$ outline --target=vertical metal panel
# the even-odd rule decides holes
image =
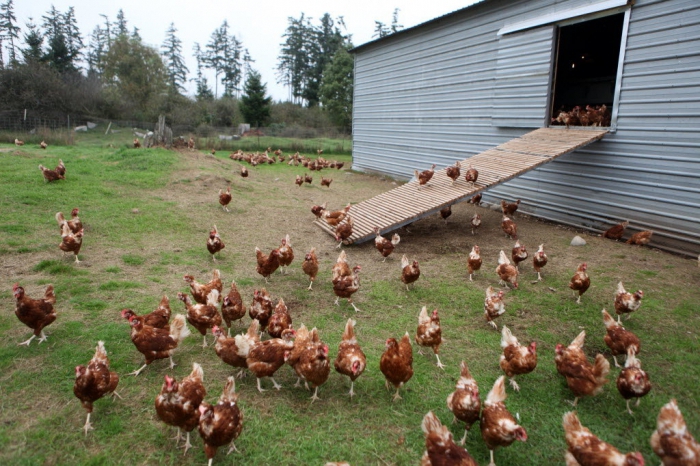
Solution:
[[[521,210],[546,219],[599,231],[618,221],[628,218],[632,230],[651,229],[655,232],[653,243],[664,248],[697,256],[700,251],[700,107],[700,3],[696,0],[638,0],[631,10],[619,95],[617,132],[592,145],[491,190],[483,196],[486,201],[522,198]],[[529,129],[493,125],[511,109],[515,120],[522,118],[520,106],[527,105],[526,92],[512,92],[510,102],[497,89],[499,62],[498,30],[506,25],[581,5],[582,1],[538,0],[525,1],[489,0],[408,31],[359,48],[356,55],[353,167],[409,180],[414,168],[423,169],[435,162],[440,168],[526,133]],[[535,53],[533,47],[522,53]]]

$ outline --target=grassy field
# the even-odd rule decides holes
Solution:
[[[205,282],[217,267],[226,285],[235,278],[248,305],[254,289],[266,286],[275,301],[284,297],[296,325],[317,326],[334,359],[346,319],[355,317],[357,336],[368,358],[368,368],[355,384],[356,397],[348,398],[349,381],[333,371],[319,393],[321,400],[311,404],[309,392],[292,386],[296,379],[290,367],[283,367],[274,378],[285,388],[258,393],[251,375],[237,382],[245,424],[234,454],[227,457],[221,448],[214,464],[256,464],[321,465],[328,461],[347,461],[354,465],[417,464],[425,446],[420,421],[430,409],[461,439],[463,427],[453,423],[445,402],[459,375],[459,361],[467,361],[484,398],[499,375],[500,335],[483,320],[484,289],[499,282],[494,271],[499,250],[513,247],[500,231],[500,214],[480,207],[484,227],[473,237],[467,225],[475,207],[458,204],[446,226],[438,217],[415,222],[385,264],[371,242],[345,248],[352,264],[362,264],[362,285],[355,299],[359,314],[344,302],[335,307],[329,272],[338,254],[334,241],[313,224],[309,206],[327,201],[332,209],[355,203],[394,187],[394,181],[344,170],[321,173],[334,178],[331,188],[320,188],[318,172],[312,185],[294,186],[294,177],[306,170],[284,164],[250,167],[250,178],[238,177],[239,164],[223,154],[130,149],[128,135],[78,136],[74,146],[0,146],[0,268],[1,333],[0,352],[0,464],[205,464],[202,442],[194,432],[192,449],[185,457],[170,439],[175,432],[157,419],[153,405],[166,373],[180,379],[190,373],[193,361],[203,365],[208,402],[219,398],[226,378],[233,373],[196,334],[175,351],[173,371],[164,360],[154,362],[139,377],[125,376],[144,362],[129,339],[129,327],[118,314],[128,307],[140,314],[154,310],[163,293],[169,296],[174,313],[185,312],[175,293],[189,290],[181,277],[188,273]],[[577,248],[568,246],[574,231],[518,215],[519,233],[532,254],[543,241],[551,259],[538,284],[530,264],[524,264],[520,290],[506,292],[506,314],[498,319],[499,328],[505,323],[523,343],[538,342],[539,365],[533,373],[519,378],[520,393],[508,389],[506,404],[528,431],[528,441],[495,451],[497,465],[563,464],[564,438],[560,420],[574,399],[553,364],[555,344],[568,343],[583,329],[587,330],[586,352],[591,358],[600,351],[613,361],[603,339],[602,308],[612,309],[612,297],[618,280],[631,290],[644,289],[643,307],[624,324],[642,339],[641,359],[654,387],[631,417],[614,385],[619,370],[612,367],[610,381],[600,396],[581,400],[577,409],[582,424],[623,451],[640,450],[649,464],[659,463],[648,444],[660,406],[676,397],[691,432],[700,438],[700,319],[697,293],[700,271],[696,262],[649,248],[637,248],[581,233],[589,244]],[[378,365],[386,338],[414,334],[421,306],[439,309],[445,341],[440,354],[446,370],[437,369],[433,354],[418,355],[414,346],[414,375],[402,392],[403,399],[393,403]],[[95,430],[84,436],[85,412],[72,392],[75,365],[88,363],[98,340],[104,340],[113,368],[122,377],[118,389],[124,400],[97,400],[91,420]],[[24,286],[29,296],[38,297],[49,282],[56,288],[58,318],[47,330],[48,342],[18,347],[31,333],[14,315],[13,282]],[[255,245],[267,252],[276,246],[289,233],[297,256],[288,275],[275,274],[267,285],[255,271]],[[55,212],[67,212],[77,206],[86,231],[79,265],[61,254]],[[586,260],[593,284],[577,306],[567,286],[577,264]],[[401,254],[420,260],[422,276],[408,293],[399,279]],[[321,270],[312,292],[299,264],[310,247],[318,248]],[[480,464],[487,464],[489,455],[476,424],[465,445]],[[469,283],[464,263],[473,243],[479,243],[485,265]],[[216,224],[226,245],[215,265],[205,247],[207,232]],[[67,180],[45,184],[37,165],[55,166],[60,157],[67,167]],[[231,184],[234,198],[228,214],[217,203],[217,191]],[[247,317],[232,330],[242,332],[251,320]],[[350,156],[333,156],[349,163]]]

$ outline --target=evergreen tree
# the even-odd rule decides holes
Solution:
[[[239,105],[240,110],[246,122],[256,126],[265,126],[269,120],[271,112],[271,107],[272,97],[266,97],[266,84],[262,84],[261,75],[257,71],[251,70],[245,83],[243,93],[240,100]]]
[[[47,40],[48,49],[43,58],[51,67],[62,73],[68,71],[75,71],[79,68],[75,65],[81,54],[81,50],[84,46],[78,29],[73,7],[70,7],[67,13],[63,14],[52,5],[51,9],[43,18],[44,35]]]
[[[42,58],[42,53],[43,37],[38,29],[37,25],[33,23],[33,20],[30,16],[29,21],[26,25],[27,27],[27,31],[24,35],[24,41],[27,47],[21,50],[24,61],[26,64],[40,62]]]
[[[194,79],[196,83],[196,96],[198,100],[213,100],[214,95],[209,86],[206,77],[203,76],[202,70],[206,64],[206,57],[199,44],[195,42],[194,45],[194,55],[197,62],[197,75]]]
[[[104,29],[97,25],[93,30],[88,47],[87,59],[88,65],[88,76],[101,76],[103,69],[103,59],[109,48],[110,41],[108,37],[108,30]]]
[[[19,45],[14,42],[19,42],[19,33],[20,29],[16,24],[16,18],[14,12],[13,0],[7,0],[6,2],[0,5],[0,36],[8,42],[8,51],[9,65],[14,68],[18,62],[16,54],[17,46]]]
[[[81,37],[75,16],[74,7],[69,7],[68,11],[63,16],[62,26],[65,37],[71,64],[74,69],[77,69],[76,63],[82,54],[82,50],[84,47],[84,43]]]
[[[104,22],[105,26],[103,29],[104,33],[104,37],[106,38],[107,45],[106,49],[109,50],[113,37],[112,38],[111,24],[107,15],[101,14],[99,15],[104,18]]]
[[[184,85],[187,80],[188,69],[185,64],[182,54],[182,42],[176,35],[177,30],[172,22],[166,34],[166,40],[161,47],[169,78],[171,92],[183,93],[185,89]]]
[[[286,40],[281,46],[282,48],[277,69],[278,73],[278,82],[289,87],[292,101],[296,103],[302,103],[305,84],[305,77],[308,76],[309,60],[309,42],[313,34],[313,29],[303,13],[302,13],[299,19],[288,17],[289,24],[285,32],[282,36]]]
[[[399,8],[395,8],[395,9],[392,16],[392,21],[390,29],[391,33],[393,33],[397,32],[402,29],[403,29],[403,25],[399,24],[398,23],[398,13],[400,10]]]
[[[320,96],[323,107],[329,114],[332,120],[335,124],[344,128],[350,128],[352,121],[354,59],[348,50],[353,47],[349,42],[347,45],[339,48],[331,61],[324,71],[322,83],[320,91]]]
[[[122,9],[119,9],[115,23],[114,23],[116,31],[116,35],[119,36],[123,35],[128,36],[128,28],[124,13]]]

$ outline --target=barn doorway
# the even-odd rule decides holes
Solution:
[[[570,124],[574,126],[610,126],[610,117],[613,107],[625,13],[621,13],[558,27],[557,53],[552,90],[551,109],[552,125]]]

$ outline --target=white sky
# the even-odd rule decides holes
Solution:
[[[249,51],[254,61],[252,67],[260,72],[269,94],[277,101],[288,99],[289,90],[276,82],[276,70],[282,37],[288,25],[288,17],[299,18],[302,12],[312,19],[312,24],[317,25],[322,15],[328,12],[333,19],[343,15],[348,30],[343,32],[352,34],[353,45],[357,46],[372,40],[376,19],[390,26],[394,9],[399,8],[399,23],[408,28],[472,4],[477,0],[439,0],[434,3],[423,0],[396,0],[385,2],[368,0],[330,1],[325,0],[229,1],[198,0],[181,2],[158,0],[122,0],[118,2],[108,2],[95,0],[16,0],[14,4],[17,23],[25,33],[26,23],[31,16],[36,24],[42,24],[42,18],[52,6],[64,14],[70,6],[74,7],[79,28],[86,46],[89,42],[89,36],[97,24],[104,24],[100,14],[106,14],[113,23],[120,8],[124,11],[130,31],[136,26],[145,43],[160,49],[170,23],[174,22],[178,36],[182,42],[183,54],[190,72],[188,78],[194,77],[196,72],[196,61],[192,55],[193,46],[196,41],[203,47],[209,42],[212,32],[227,19],[229,26],[229,33],[235,35]],[[213,90],[213,75],[207,77]]]

